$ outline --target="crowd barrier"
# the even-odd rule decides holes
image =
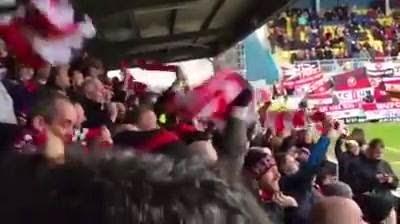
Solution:
[[[387,70],[391,69],[394,70],[398,68],[400,71],[400,57],[384,57],[380,58],[358,58],[340,59],[322,60],[318,60],[298,61],[294,63],[293,67],[301,72],[311,67],[318,69],[323,72],[330,73],[337,73],[354,70],[355,69],[366,67],[367,69],[380,71],[381,70]],[[375,68],[372,67],[375,66]]]

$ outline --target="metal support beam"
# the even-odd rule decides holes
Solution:
[[[321,1],[319,0],[314,0],[315,2],[315,9],[317,13],[320,13],[321,9]]]
[[[169,22],[169,33],[170,35],[174,34],[174,30],[177,16],[177,9],[173,9],[175,10],[171,10],[168,20]]]
[[[198,2],[198,0],[142,0],[101,0],[101,4],[98,0],[72,0],[73,4],[82,11],[86,13],[95,20],[100,20],[104,19],[108,16],[126,11],[133,10],[148,10],[159,11],[175,9],[188,7]]]
[[[392,13],[391,12],[390,0],[385,0],[385,12],[386,16],[388,16]]]
[[[177,48],[160,50],[149,52],[132,54],[127,56],[129,58],[143,58],[154,59],[158,59],[161,61],[165,61],[169,59],[167,58],[172,58],[168,60],[171,60],[173,58],[177,59],[178,58],[188,58],[190,54],[197,55],[207,55],[212,54],[212,50],[210,49],[199,48],[193,47],[188,47],[184,48]]]
[[[177,61],[181,61],[190,59],[210,57],[216,54],[212,49],[197,48],[193,47],[189,47],[187,48],[182,48],[166,49],[154,51],[125,55],[120,54],[116,55],[107,55],[107,57],[102,59],[108,62],[109,69],[117,68],[120,64],[121,60],[130,61],[136,59],[149,59],[156,60],[163,63],[168,62]]]
[[[141,39],[140,38],[136,39],[132,39],[127,41],[117,42],[113,42],[102,40],[95,40],[97,45],[97,49],[101,49],[107,48],[124,51],[134,48],[134,46],[139,46],[155,44],[175,42],[178,41],[186,41],[184,40],[190,41],[196,38],[210,36],[214,36],[212,35],[218,36],[227,34],[231,33],[224,29],[213,29],[199,32],[189,32],[163,36],[159,36]]]
[[[250,11],[241,18],[239,18],[235,24],[233,24],[231,28],[233,31],[232,39],[226,42],[228,44],[222,44],[217,47],[221,47],[216,51],[221,51],[227,49],[231,47],[236,43],[242,40],[253,31],[259,27],[266,23],[267,19],[271,18],[272,16],[277,15],[298,0],[267,1],[263,0],[258,0]]]
[[[210,29],[213,20],[222,6],[224,0],[215,0],[212,8],[202,23],[200,31],[183,33],[176,33],[175,28],[169,28],[173,31],[171,35],[159,36],[147,38],[136,38],[125,41],[114,42],[98,37],[88,43],[88,51],[95,56],[101,57],[109,67],[118,66],[119,60],[127,58],[158,58],[162,61],[167,61],[182,60],[201,57],[211,57],[224,50],[241,40],[258,27],[265,23],[266,20],[277,13],[289,3],[293,3],[296,0],[265,1],[267,0],[252,0],[246,8],[242,12],[235,15],[236,20],[225,27],[216,29]],[[118,13],[117,17],[121,15],[126,16],[126,12],[134,10],[137,16],[141,13],[148,13],[144,10],[160,10],[164,12],[172,10],[178,10],[183,7],[188,7],[198,2],[198,0],[137,0],[133,1],[119,0],[102,0],[100,5],[98,0],[72,0],[78,7],[79,11],[87,12],[93,19],[94,23],[98,25],[99,29],[105,32],[113,32],[113,15]],[[207,42],[201,42],[205,47],[197,47],[193,40],[198,40],[207,38]],[[178,43],[184,43],[179,47]],[[189,47],[183,44],[188,43]],[[170,22],[168,28],[172,26]],[[103,26],[100,24],[107,24]]]
[[[201,26],[201,30],[207,30],[210,25],[212,21],[217,14],[218,12],[226,1],[227,0],[217,0],[214,5],[211,11],[207,17],[206,18]]]
[[[214,5],[211,11],[206,18],[202,24],[200,28],[201,31],[207,30],[212,22],[214,18],[217,14],[218,12],[226,1],[227,0],[217,0]],[[198,40],[198,38],[197,38],[192,42],[196,43]]]
[[[127,57],[127,52],[133,52],[137,49],[138,53],[131,53],[128,57],[143,58],[151,58],[159,60],[167,60],[167,57],[169,61],[189,59],[191,54],[194,55],[200,55],[206,57],[210,57],[215,54],[216,44],[207,44],[207,47],[201,46],[184,46],[180,47],[176,46],[171,48],[164,48],[157,50],[152,50],[152,45],[162,44],[169,43],[173,46],[172,42],[185,42],[190,43],[196,37],[216,36],[229,35],[231,31],[224,29],[214,29],[201,32],[191,32],[141,39],[133,39],[121,42],[113,42],[96,39],[90,42],[87,49],[94,55],[100,57],[112,67],[118,66],[119,61]],[[146,46],[150,46],[148,50],[146,50]],[[156,55],[160,53],[160,58]]]
[[[141,38],[141,34],[140,29],[138,25],[135,17],[135,13],[133,12],[128,12],[129,21],[133,32],[136,38]]]

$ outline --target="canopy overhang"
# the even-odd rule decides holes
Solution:
[[[212,57],[223,51],[242,39],[264,23],[270,17],[274,15],[292,0],[73,0],[77,9],[88,14],[92,19],[98,31],[96,38],[88,43],[87,49],[91,54],[101,58],[110,68],[115,68],[123,60],[129,60],[137,58],[157,60],[162,62],[179,61],[198,58]]]

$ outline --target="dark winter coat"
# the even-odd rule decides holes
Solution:
[[[373,160],[369,159],[364,155],[360,155],[360,158],[350,164],[348,169],[349,175],[348,183],[352,188],[355,195],[359,195],[368,192],[373,192],[371,191],[386,193],[396,189],[398,187],[399,181],[398,177],[394,173],[389,163],[384,160]],[[379,183],[378,179],[376,178],[377,174],[387,174],[393,176],[394,180],[392,184],[386,183]]]
[[[81,103],[83,108],[84,109],[87,120],[82,124],[82,127],[87,128],[97,128],[102,126],[106,126],[109,128],[111,128],[113,122],[111,121],[110,116],[108,112],[103,106],[102,104],[95,102],[86,98],[84,99],[83,99]]]

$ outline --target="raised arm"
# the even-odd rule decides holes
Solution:
[[[244,90],[233,103],[233,108],[230,117],[227,121],[223,136],[222,141],[218,162],[221,167],[220,168],[224,176],[228,178],[229,181],[236,181],[238,177],[240,177],[242,169],[245,156],[247,152],[247,124],[245,120],[247,116],[248,110],[247,106],[251,100],[252,94],[250,90]]]
[[[305,166],[307,167],[305,168],[313,168],[317,167],[325,160],[327,151],[329,147],[330,141],[331,140],[327,137],[329,132],[332,130],[332,125],[331,121],[325,119],[324,123],[323,132],[316,144],[314,144],[311,148],[311,154],[308,161]]]
[[[314,144],[311,148],[311,154],[307,163],[306,166],[312,168],[317,167],[322,163],[325,158],[330,142],[329,138],[326,136],[321,136],[316,144]]]

